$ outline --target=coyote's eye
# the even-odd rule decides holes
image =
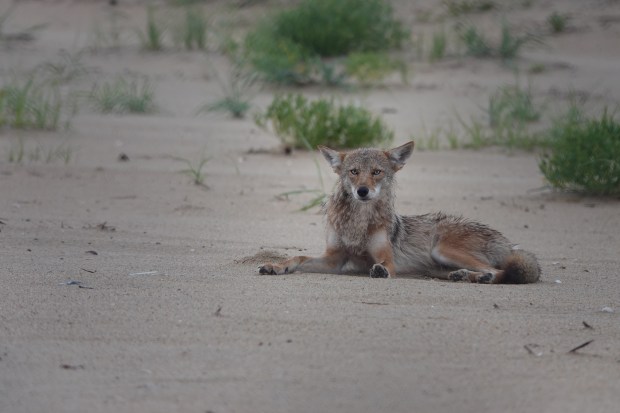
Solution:
[[[359,170],[355,168],[353,169],[351,169],[350,172],[351,175],[357,175],[359,174]]]
[[[381,174],[383,171],[379,169],[374,169],[372,172],[372,174],[376,176]]]

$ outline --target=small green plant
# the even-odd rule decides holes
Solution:
[[[292,196],[310,194],[311,198],[303,204],[299,211],[306,211],[318,206],[323,205],[326,200],[328,196],[324,190],[320,189],[301,189],[299,190],[294,190],[281,193],[276,196],[276,198],[284,200],[288,200]]]
[[[208,188],[208,186],[204,183],[206,176],[202,170],[205,165],[210,159],[203,156],[199,159],[197,163],[195,164],[189,160],[183,158],[183,160],[187,165],[187,169],[181,171],[181,173],[185,174],[191,177],[194,184],[201,187]]]
[[[544,73],[547,69],[546,65],[543,63],[534,63],[529,67],[527,71],[531,74],[540,74]]]
[[[23,139],[19,139],[16,145],[14,142],[10,144],[7,154],[7,161],[10,163],[14,163],[21,164],[25,156],[25,147]]]
[[[484,147],[493,145],[493,137],[483,123],[474,117],[470,117],[469,122],[457,114],[456,117],[458,122],[464,130],[465,139],[462,145],[467,148],[474,149],[479,149]]]
[[[16,129],[32,129],[55,130],[60,127],[63,116],[65,117],[65,127],[69,126],[70,119],[75,113],[75,107],[71,105],[70,99],[62,95],[59,86],[35,82],[35,76],[31,75],[25,79],[15,78],[2,84],[0,88],[0,127],[5,126]]]
[[[186,7],[183,20],[177,30],[178,32],[174,35],[177,39],[177,43],[182,43],[186,50],[190,50],[194,49],[205,50],[207,45],[207,37],[208,21],[200,7]]]
[[[420,150],[428,150],[433,151],[442,149],[445,145],[447,143],[449,149],[458,149],[461,145],[458,133],[451,122],[450,122],[449,126],[441,125],[435,127],[429,130],[422,122],[422,135],[415,137],[412,136],[412,140],[416,141],[416,147]]]
[[[139,37],[143,48],[150,51],[160,51],[164,49],[164,41],[166,30],[164,25],[156,15],[154,7],[150,5],[147,8],[147,16],[145,31],[137,31]]]
[[[488,110],[491,127],[496,127],[502,124],[508,123],[513,124],[517,122],[534,122],[540,120],[540,109],[534,104],[530,89],[521,89],[518,84],[498,88],[498,90],[489,97],[489,101]]]
[[[445,30],[439,30],[441,31],[434,32],[432,36],[431,51],[430,49],[429,61],[433,62],[441,60],[445,57],[447,46],[447,36]]]
[[[566,116],[556,121],[548,133],[549,151],[540,159],[539,166],[541,171],[550,184],[559,189],[574,190],[595,195],[620,195],[620,122],[605,109],[599,118],[586,118],[578,106],[572,106]]]
[[[404,83],[406,83],[407,75],[407,66],[402,60],[394,59],[387,55],[382,53],[368,52],[356,52],[348,55],[345,61],[345,71],[347,75],[356,80],[363,86],[369,86],[381,82],[391,73],[398,71]]]
[[[325,186],[319,162],[317,159],[316,154],[314,154],[313,161],[315,165],[320,188],[318,189],[304,189],[289,191],[279,194],[276,198],[288,200],[290,196],[310,194],[311,198],[303,204],[299,210],[303,212],[313,208],[324,204],[328,196],[327,192],[325,190]],[[309,151],[312,151],[316,149],[311,147],[306,140],[304,143]]]
[[[554,33],[561,33],[565,31],[567,27],[570,17],[565,14],[561,14],[556,11],[547,17],[546,21],[553,34]]]
[[[10,163],[22,164],[26,161],[32,163],[41,162],[48,163],[52,163],[58,160],[62,161],[65,165],[69,163],[73,156],[73,149],[69,144],[65,143],[55,146],[54,145],[44,146],[39,144],[33,145],[35,146],[25,144],[24,139],[19,139],[16,143],[12,141],[7,153],[7,161]]]
[[[81,52],[72,53],[65,50],[61,50],[58,57],[54,59],[38,65],[35,70],[36,74],[41,76],[49,82],[53,84],[62,84],[67,83],[88,73],[88,68],[83,64],[82,59],[83,53]]]
[[[450,15],[456,17],[460,16],[464,14],[476,13],[480,13],[492,10],[496,8],[496,2],[489,0],[444,0],[443,4],[447,11]]]
[[[538,147],[545,145],[544,139],[537,133],[531,131],[526,123],[509,121],[504,121],[493,127],[486,126],[481,120],[473,116],[467,121],[457,114],[457,120],[463,130],[463,137],[458,141],[459,145],[466,148],[475,149],[491,146],[498,146],[510,149],[532,150]]]
[[[229,74],[228,82],[221,81],[218,75],[218,81],[223,92],[223,97],[213,102],[207,103],[203,105],[198,109],[197,113],[217,111],[224,111],[230,113],[235,119],[243,119],[251,106],[251,102],[253,91],[257,78],[254,73],[250,73],[245,69],[245,65],[241,61],[237,60],[233,64]]]
[[[541,43],[540,38],[534,35],[528,33],[524,34],[515,34],[512,30],[511,26],[505,21],[502,24],[500,43],[498,49],[498,54],[501,59],[505,61],[517,58],[523,46],[532,43]]]
[[[99,85],[95,85],[89,95],[89,99],[96,108],[102,112],[107,113],[113,112],[118,113],[147,113],[155,111],[154,98],[154,93],[149,79],[145,76],[140,77],[136,76],[131,77],[129,80],[122,76],[118,76],[114,81],[104,83]]]
[[[277,95],[265,112],[255,117],[256,123],[263,128],[270,122],[276,134],[286,146],[296,148],[314,148],[318,145],[322,144],[337,148],[345,148],[358,147],[392,142],[394,134],[383,122],[379,117],[373,115],[365,108],[354,105],[337,105],[333,99],[321,99],[310,101],[300,94]]]
[[[344,69],[339,65],[334,62],[328,62],[321,60],[316,60],[316,64],[322,80],[322,82],[328,86],[335,87],[340,87],[347,86],[346,83],[347,76],[346,69]]]
[[[523,34],[515,34],[508,22],[504,20],[501,27],[501,36],[498,45],[492,45],[484,35],[472,24],[460,27],[460,37],[466,49],[466,54],[470,56],[479,58],[498,57],[504,61],[509,61],[517,58],[524,46],[528,44],[535,43],[539,44],[542,43],[539,37],[529,33]]]
[[[460,37],[466,48],[466,54],[473,57],[482,58],[491,57],[493,53],[493,50],[485,36],[473,25],[469,25],[462,30]]]

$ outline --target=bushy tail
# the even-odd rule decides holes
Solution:
[[[503,274],[501,282],[511,284],[518,284],[533,283],[539,281],[541,270],[537,258],[533,253],[523,250],[515,249],[512,252],[503,263]]]

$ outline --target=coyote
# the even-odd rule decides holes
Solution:
[[[520,249],[509,241],[499,232],[479,223],[442,213],[408,216],[398,215],[394,209],[395,173],[402,168],[413,151],[414,145],[413,141],[387,151],[367,148],[341,152],[322,146],[318,148],[339,177],[334,190],[324,206],[327,224],[327,244],[325,253],[319,257],[297,256],[280,263],[267,263],[259,267],[259,274],[284,274],[296,271],[319,273],[357,273],[369,271],[371,278],[390,278],[402,274],[434,277],[447,280],[486,283],[534,283],[540,278],[540,267],[534,254]]]

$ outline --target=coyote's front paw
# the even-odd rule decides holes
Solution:
[[[389,272],[383,265],[379,264],[374,264],[370,271],[370,277],[373,278],[387,278],[390,276]]]
[[[287,274],[288,272],[288,267],[283,268],[282,266],[275,264],[268,264],[270,263],[259,266],[258,271],[259,269],[259,274],[270,275],[274,275]]]

